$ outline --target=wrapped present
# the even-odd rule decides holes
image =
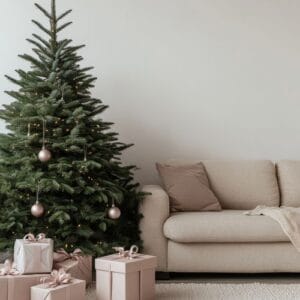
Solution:
[[[20,275],[16,269],[16,265],[7,260],[4,265],[0,265],[0,300],[30,300],[30,288],[40,283],[41,278],[45,276],[45,274],[24,275]]]
[[[86,285],[85,281],[77,279],[72,279],[70,274],[66,273],[63,269],[58,270],[60,271],[54,270],[50,276],[42,278],[43,284],[38,285],[31,287],[31,300],[85,300],[85,291]]]
[[[17,270],[22,274],[46,273],[50,273],[52,271],[53,261],[53,240],[46,238],[44,234],[40,234],[36,237],[32,234],[28,234],[22,239],[16,239],[14,247],[14,259],[17,266]]]
[[[154,256],[140,254],[136,252],[137,247],[133,246],[130,251],[126,251],[122,248],[118,248],[119,254],[111,255],[99,258],[97,258],[95,262],[96,272],[96,291],[97,299],[106,300],[155,300],[155,269],[157,262]]]
[[[78,279],[85,280],[88,285],[92,282],[92,256],[85,256],[80,249],[76,249],[73,253],[68,253],[63,249],[59,249],[54,254],[54,269],[58,269],[63,268],[66,272],[70,273],[72,277]]]

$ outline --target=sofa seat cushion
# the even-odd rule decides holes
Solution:
[[[164,235],[170,240],[181,243],[194,243],[237,242],[289,242],[289,238],[286,236],[278,223],[272,219],[266,216],[250,216],[244,215],[245,210],[225,210],[218,212],[183,212],[171,214],[164,224]]]

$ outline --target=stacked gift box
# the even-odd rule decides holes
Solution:
[[[28,234],[22,239],[15,240],[14,255],[14,263],[8,260],[6,260],[4,265],[0,265],[0,300],[36,300],[40,299],[47,300],[81,300],[85,299],[85,291],[86,285],[92,282],[92,260],[91,256],[84,256],[78,248],[70,254],[63,250],[59,250],[53,253],[53,240],[45,237],[45,234],[39,234],[36,238],[33,234]]]

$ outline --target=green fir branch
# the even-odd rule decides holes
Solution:
[[[48,18],[51,20],[52,20],[52,17],[49,12],[37,3],[33,4]]]
[[[50,43],[46,41],[46,40],[42,38],[38,35],[36,34],[32,34],[33,38],[34,37],[47,47],[49,50],[51,48]]]
[[[35,20],[32,20],[32,24],[33,23],[44,32],[47,34],[51,37],[52,35],[51,31],[45,28],[42,24]]]
[[[61,20],[73,11],[72,10],[71,8],[70,10],[68,10],[63,13],[57,18],[57,22]]]
[[[66,23],[61,26],[57,28],[57,33],[61,31],[72,24],[74,22],[68,22]]]

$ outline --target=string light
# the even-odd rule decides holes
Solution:
[[[87,159],[87,146],[85,143],[84,148],[84,160],[86,163]]]
[[[29,137],[31,134],[31,125],[29,122],[28,126],[28,130],[27,135]]]

